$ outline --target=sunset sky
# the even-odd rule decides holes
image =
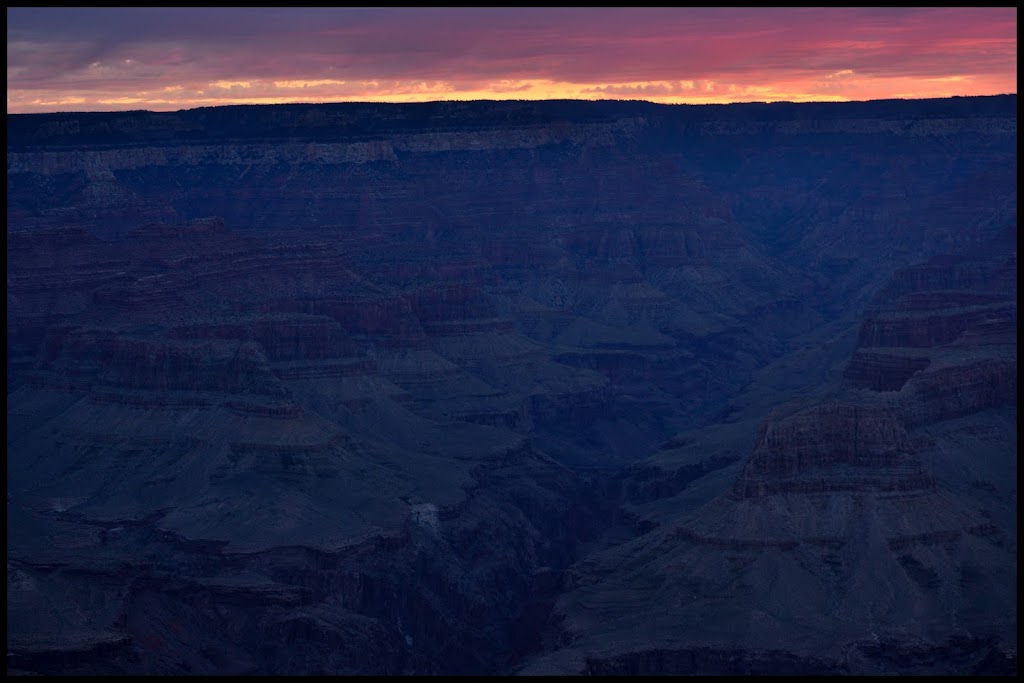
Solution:
[[[657,102],[824,101],[1016,93],[1017,11],[1013,8],[765,8],[560,8],[297,8],[212,8],[99,9],[8,8],[7,112],[166,110],[239,103],[366,101],[400,102],[457,99],[643,99]]]

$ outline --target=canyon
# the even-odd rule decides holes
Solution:
[[[1016,95],[936,100],[679,106],[617,101],[479,102],[242,106],[183,111],[8,115],[8,674],[1015,674],[1016,670]]]

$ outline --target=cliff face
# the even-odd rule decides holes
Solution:
[[[1007,651],[1008,550],[1016,542],[1012,495],[1001,488],[1015,447],[1016,363],[1016,97],[908,102],[674,107],[625,102],[535,102],[234,107],[165,113],[8,116],[8,392],[9,556],[9,669],[41,673],[493,673],[518,668],[580,672],[917,671],[900,657],[946,658],[960,672]]]
[[[786,418],[768,419],[760,428],[752,454],[741,477],[737,481],[733,491],[740,498],[755,498],[783,491],[810,493],[847,489],[895,491],[927,488],[931,484],[919,456],[915,457],[905,428],[894,411],[867,407],[827,404]]]

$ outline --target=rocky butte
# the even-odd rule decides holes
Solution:
[[[247,106],[184,111],[8,115],[7,196],[7,669],[9,674],[1011,674],[1017,672],[1016,95],[941,100],[669,106],[638,102],[488,102]]]

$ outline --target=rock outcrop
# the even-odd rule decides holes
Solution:
[[[757,498],[781,492],[814,493],[848,490],[863,491],[912,491],[930,488],[932,482],[925,472],[920,456],[914,453],[909,436],[897,413],[890,409],[845,405],[827,404],[784,417],[769,417],[759,430],[752,454],[734,488],[737,498]]]

